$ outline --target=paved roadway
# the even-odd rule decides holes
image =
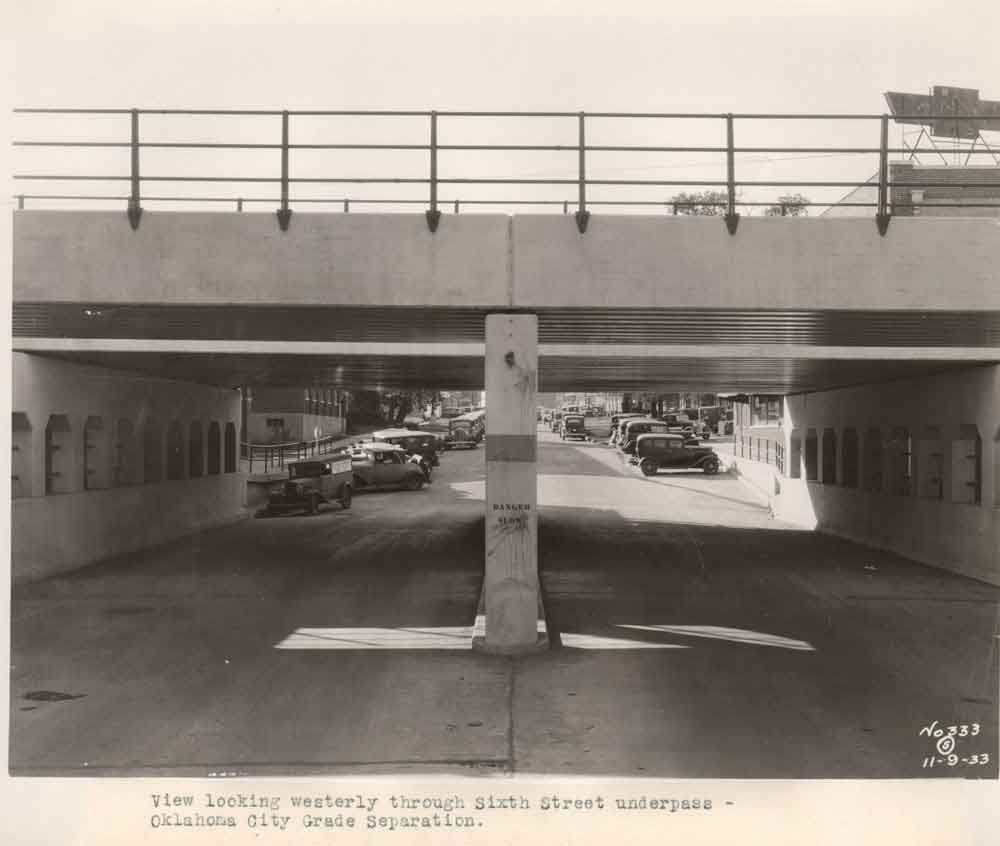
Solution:
[[[543,654],[511,660],[471,652],[468,637],[481,588],[483,451],[446,453],[429,489],[358,496],[351,510],[241,522],[167,547],[17,589],[13,602],[12,767],[17,774],[398,773],[421,772],[597,774],[678,777],[996,777],[996,640],[1000,590],[881,553],[776,523],[738,479],[681,472],[645,479],[603,444],[567,444],[540,430],[540,561],[553,649]],[[978,736],[960,741],[961,756],[990,753],[989,765],[920,766],[934,746],[918,730],[933,721],[981,725]]]

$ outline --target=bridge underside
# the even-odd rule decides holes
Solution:
[[[1000,314],[995,312],[921,311],[675,309],[608,306],[604,308],[538,309],[539,375],[539,390],[721,390],[792,393],[902,378],[994,361],[1000,341]],[[17,302],[13,310],[14,349],[96,365],[217,386],[321,383],[326,385],[476,389],[484,386],[485,317],[493,308],[147,305]]]
[[[721,349],[706,348],[683,357],[654,355],[642,357],[614,356],[611,350],[604,356],[562,356],[539,354],[539,391],[548,392],[579,390],[602,391],[669,391],[702,390],[787,394],[910,378],[988,362],[964,360],[891,360],[733,357]],[[428,387],[456,390],[477,390],[485,387],[483,354],[466,356],[403,354],[262,353],[95,351],[60,351],[41,353],[60,359],[117,370],[128,370],[161,378],[219,386],[312,384],[397,389]]]

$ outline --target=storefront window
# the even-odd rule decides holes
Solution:
[[[779,426],[783,418],[783,397],[770,395],[755,395],[751,397],[750,408],[751,413],[750,425],[757,426]]]

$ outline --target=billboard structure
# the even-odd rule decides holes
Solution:
[[[966,154],[966,165],[977,145],[982,144],[981,153],[988,153],[993,159],[994,164],[1000,164],[998,153],[992,149],[981,133],[1000,131],[1000,101],[980,99],[978,89],[949,86],[934,86],[930,94],[918,94],[886,91],[885,97],[894,121],[899,124],[919,126],[920,131],[915,143],[909,145],[904,135],[904,145],[912,150],[911,159],[919,153],[919,144],[925,136],[930,143],[931,150],[947,162],[940,147],[934,142],[935,138],[953,139],[954,145],[949,152]],[[967,148],[962,145],[963,140],[973,142]]]

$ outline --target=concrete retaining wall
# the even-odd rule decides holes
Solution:
[[[781,476],[774,467],[738,457],[733,460],[742,477],[759,493],[766,496],[775,517],[897,553],[921,562],[995,584],[1000,584],[1000,366],[988,366],[917,379],[786,397],[786,455],[791,463],[790,438],[794,430],[804,438],[810,428],[821,437],[825,428],[837,432],[837,482],[824,485],[822,465],[817,480]],[[852,426],[861,437],[869,428],[877,427],[885,439],[892,427],[906,426],[916,442],[929,426],[939,429],[944,447],[943,497],[919,496],[922,474],[920,449],[912,447],[913,493],[904,495],[865,490],[865,455],[859,455],[858,486],[843,486],[843,431]],[[981,498],[978,504],[953,501],[949,444],[960,435],[962,425],[975,425],[981,439]]]
[[[236,473],[186,480],[14,500],[12,511],[12,576],[15,583],[30,581],[79,568],[91,563],[158,545],[175,538],[244,518],[245,475]]]
[[[35,579],[161,543],[185,534],[239,519],[244,513],[246,476],[239,471],[237,444],[241,400],[239,392],[74,364],[53,358],[15,353],[12,360],[13,409],[18,427],[17,472],[12,503],[12,571],[15,582]],[[159,436],[145,442],[145,425],[155,420]],[[52,451],[45,429],[53,430],[59,449]],[[170,441],[170,430],[179,433],[179,439]],[[150,460],[159,468],[155,474],[149,467]]]

